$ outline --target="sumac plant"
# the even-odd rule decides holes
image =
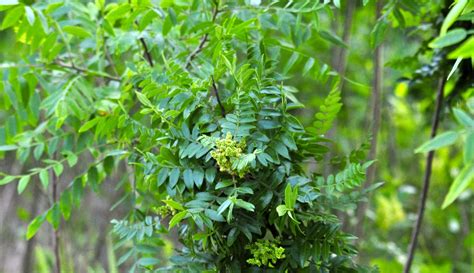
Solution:
[[[2,110],[12,114],[2,127],[1,152],[15,151],[18,159],[35,167],[21,175],[2,174],[1,185],[18,181],[19,194],[37,180],[46,191],[53,190],[52,207],[30,222],[26,236],[30,239],[46,220],[58,230],[62,218],[68,219],[73,207],[79,207],[84,190],[100,191],[101,183],[113,173],[120,173],[124,179],[114,182],[124,195],[115,206],[130,207],[130,214],[112,221],[114,233],[124,252],[118,262],[130,265],[132,270],[176,272],[346,272],[367,271],[354,263],[354,237],[344,232],[335,211],[353,208],[365,193],[358,189],[370,163],[361,162],[363,151],[357,151],[343,159],[342,169],[326,177],[312,170],[321,169],[329,140],[324,137],[341,106],[337,76],[304,53],[304,45],[316,39],[340,45],[340,40],[325,30],[318,29],[318,16],[330,17],[333,6],[329,1],[306,1],[261,3],[257,1],[119,1],[113,4],[98,0],[94,2],[72,1],[40,1],[31,7],[11,0],[4,7],[2,29],[9,29],[27,56],[2,65]],[[309,127],[303,126],[295,115],[302,106],[295,97],[296,89],[285,84],[291,76],[289,72],[296,61],[305,62],[303,74],[325,82],[332,89]],[[168,261],[161,255],[162,237],[168,230],[176,230],[180,244],[175,245],[175,256]],[[66,181],[64,167],[76,176]],[[286,54],[292,55],[287,63],[278,62]]]

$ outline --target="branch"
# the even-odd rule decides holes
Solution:
[[[152,57],[145,41],[143,37],[139,39],[139,40],[142,45],[144,50],[144,54],[145,58],[151,67],[154,67],[154,63]]]
[[[211,76],[212,82],[212,87],[218,103],[221,110],[221,113],[224,118],[226,116],[225,109],[220,99],[220,98],[217,87],[216,83],[213,76]]]
[[[188,69],[190,66],[193,60],[204,48],[206,42],[208,41],[209,33],[205,33],[207,34],[204,34],[200,41],[199,45],[194,49],[188,57],[185,64],[185,68]],[[214,23],[219,12],[219,1],[216,1],[215,3],[215,7],[213,10],[212,19],[212,23]]]
[[[60,61],[55,61],[53,64],[63,68],[75,70],[75,71],[88,75],[96,76],[101,77],[108,80],[120,82],[122,78],[113,76],[102,72],[90,70],[80,67],[79,67],[74,64],[67,64]]]
[[[409,273],[411,268],[412,263],[416,249],[418,237],[423,219],[429,188],[432,169],[432,164],[434,156],[434,151],[430,151],[427,156],[426,161],[426,169],[425,169],[423,186],[420,198],[417,219],[413,230],[409,248],[409,252],[406,263],[404,269],[403,273]],[[439,81],[437,93],[436,104],[436,108],[433,116],[431,132],[431,140],[435,137],[439,123],[441,111],[443,104],[444,89],[446,81],[446,77],[443,73]]]

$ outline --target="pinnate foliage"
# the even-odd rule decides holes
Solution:
[[[46,2],[28,6],[21,4],[2,6],[6,14],[1,28],[12,30],[18,44],[27,49],[27,57],[4,70],[2,88],[6,111],[16,112],[2,128],[0,152],[14,151],[23,163],[32,155],[39,165],[22,176],[3,175],[0,185],[19,181],[18,192],[27,190],[33,176],[38,176],[44,188],[51,187],[52,182],[61,183],[61,193],[50,209],[34,219],[28,228],[27,237],[31,238],[46,220],[58,229],[62,218],[69,219],[73,208],[79,207],[86,187],[100,193],[102,183],[116,170],[126,170],[127,174],[117,185],[125,193],[115,206],[123,205],[131,210],[123,219],[112,221],[113,229],[124,252],[118,263],[129,263],[132,269],[159,269],[169,272],[261,272],[267,270],[309,272],[350,272],[367,270],[355,264],[354,237],[342,231],[334,210],[352,208],[362,195],[357,189],[369,164],[354,160],[339,173],[325,177],[307,170],[307,162],[316,161],[318,165],[328,150],[322,135],[328,131],[342,105],[338,85],[329,93],[311,128],[305,128],[295,116],[295,110],[303,106],[295,97],[295,88],[284,84],[295,62],[305,58],[305,75],[329,77],[328,68],[295,50],[314,36],[341,46],[339,39],[326,30],[318,29],[313,14],[328,11],[328,2],[274,3],[268,6],[250,5],[245,1],[163,1],[159,4],[149,1],[121,1],[114,3],[97,2]],[[160,235],[176,228],[182,245],[168,263],[159,259],[159,249],[164,243]],[[77,174],[72,181],[63,181],[63,168],[70,168]],[[287,64],[278,64],[279,56],[289,50],[293,56]]]

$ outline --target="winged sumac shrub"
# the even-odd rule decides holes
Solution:
[[[19,180],[18,189],[21,194],[36,175],[46,191],[60,183],[59,194],[53,194],[53,206],[30,223],[26,235],[30,239],[46,220],[58,229],[62,217],[69,219],[72,207],[79,207],[86,186],[99,192],[101,183],[112,172],[121,172],[125,178],[115,184],[125,193],[118,204],[130,207],[130,214],[112,222],[120,244],[128,249],[118,263],[133,259],[132,269],[154,269],[160,267],[167,272],[352,272],[363,269],[354,264],[354,237],[341,231],[341,224],[333,211],[352,208],[363,194],[355,189],[364,180],[365,170],[370,163],[361,164],[362,150],[340,160],[341,172],[325,177],[310,169],[320,168],[328,140],[323,137],[341,107],[337,78],[298,49],[311,39],[339,40],[317,27],[317,15],[328,16],[332,7],[327,3],[312,2],[265,5],[255,1],[197,1],[122,1],[106,4],[101,0],[84,4],[79,1],[56,2],[42,1],[30,7],[9,0],[10,5],[1,7],[5,12],[2,28],[11,29],[24,58],[3,66],[2,96],[5,101],[3,110],[11,115],[3,127],[2,151],[15,150],[21,162],[34,161],[37,167],[22,175],[4,175],[0,185]],[[331,77],[333,87],[311,127],[305,128],[293,114],[302,106],[295,97],[296,88],[284,85],[295,62],[305,60],[303,74],[324,81]],[[176,255],[168,262],[164,259],[162,233],[177,228],[181,245],[176,246]],[[63,173],[64,167],[69,167],[76,178],[66,182]]]

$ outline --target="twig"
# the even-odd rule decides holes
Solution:
[[[211,76],[212,82],[212,87],[218,103],[220,107],[222,116],[225,117],[226,115],[224,107],[220,99],[220,98],[217,87],[216,83],[213,76]]]
[[[371,138],[370,148],[368,156],[368,161],[376,159],[377,149],[378,134],[380,126],[381,120],[382,89],[383,87],[383,45],[381,44],[375,49],[374,64],[374,73],[373,92],[371,98],[372,114],[370,118],[372,122],[371,129]],[[360,204],[356,214],[357,220],[357,225],[355,229],[355,234],[359,239],[359,243],[364,234],[364,223],[366,211],[369,206],[368,201]],[[365,189],[373,184],[376,172],[376,165],[372,164],[368,169],[365,184],[364,182],[363,188]],[[383,6],[383,0],[378,0],[376,6],[376,18],[380,18]]]
[[[190,66],[193,60],[204,48],[206,42],[208,41],[209,33],[207,33],[203,35],[198,46],[194,49],[188,57],[185,64],[185,68],[188,69]],[[214,23],[219,12],[219,1],[215,1],[215,7],[213,11],[212,18],[212,23]]]
[[[75,70],[75,71],[88,75],[96,76],[104,78],[109,80],[114,81],[120,82],[122,78],[113,76],[97,71],[90,70],[80,67],[79,67],[74,64],[67,64],[60,61],[57,61],[53,63],[53,64],[63,68]]]
[[[142,45],[144,50],[144,54],[145,58],[151,67],[154,67],[154,63],[151,55],[147,45],[143,37],[139,39],[139,40]]]
[[[417,219],[413,230],[411,239],[409,247],[409,251],[406,263],[404,269],[403,273],[409,273],[411,268],[412,263],[416,249],[418,237],[420,231],[426,205],[427,197],[429,189],[432,169],[432,164],[434,156],[435,151],[430,151],[427,156],[426,161],[426,165],[423,182],[423,186],[421,194],[419,203]],[[439,123],[441,111],[443,105],[444,89],[446,81],[446,77],[443,73],[439,81],[437,93],[436,104],[436,108],[433,116],[432,123],[431,133],[430,138],[432,139],[436,136],[437,130]]]

